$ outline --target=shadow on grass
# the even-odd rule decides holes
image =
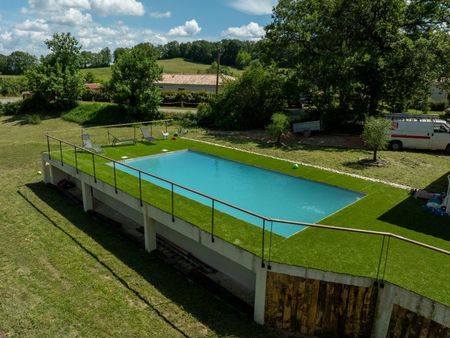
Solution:
[[[120,234],[110,227],[101,225],[85,214],[82,209],[42,183],[34,183],[26,185],[38,198],[67,219],[75,226],[92,238],[106,250],[111,253],[129,267],[135,271],[172,302],[176,304],[217,334],[221,336],[230,335],[240,337],[266,337],[270,334],[261,327],[256,324],[249,318],[201,287],[188,281],[154,254],[150,255],[135,242]],[[118,281],[151,309],[155,311],[166,323],[186,337],[185,332],[170,321],[162,311],[142,294],[126,282],[126,277],[121,277],[108,264],[104,262],[65,229],[56,223],[48,216],[41,211],[25,196],[19,192],[33,207],[86,252],[95,259],[115,277]]]
[[[26,122],[26,116],[31,114],[18,114],[14,115],[6,115],[5,114],[6,118],[2,120],[2,123],[12,123],[16,122],[15,125],[30,125],[32,124]],[[35,114],[38,115],[41,121],[55,119],[59,117],[60,116],[52,115],[46,115],[44,116],[40,114]]]
[[[425,201],[417,199],[411,196],[400,203],[378,218],[381,221],[400,226],[411,230],[429,235],[449,241],[450,241],[450,218],[443,216],[435,215],[425,208]],[[450,172],[437,179],[424,189],[431,192],[442,192],[446,190],[448,182],[447,177]]]

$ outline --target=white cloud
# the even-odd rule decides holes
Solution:
[[[27,20],[21,23],[16,25],[16,29],[18,30],[25,31],[33,31],[38,32],[47,31],[49,27],[47,23],[44,19],[36,19],[32,21],[32,20],[27,19]]]
[[[254,22],[250,22],[249,24],[238,27],[230,27],[221,34],[224,36],[243,39],[251,39],[253,40],[260,39],[265,36],[265,32],[264,27]]]
[[[248,14],[257,15],[264,15],[271,14],[274,6],[277,4],[278,0],[233,0],[230,5],[232,7],[240,11]]]
[[[0,34],[0,41],[4,42],[4,43],[12,41],[13,37],[12,39],[12,32],[5,32]]]
[[[166,18],[170,18],[172,17],[172,13],[170,11],[162,12],[157,11],[149,13],[150,17],[159,19]]]
[[[74,26],[84,26],[91,23],[92,22],[92,18],[90,14],[83,14],[80,10],[72,8],[68,9],[70,10],[65,11],[63,15],[61,15],[55,16],[51,18],[51,22],[63,25]]]
[[[90,0],[28,0],[28,3],[31,10],[43,11],[46,10],[59,10],[63,8],[70,8],[91,9]]]
[[[175,27],[169,30],[168,35],[171,36],[176,36],[180,37],[193,36],[199,33],[202,29],[199,25],[195,19],[193,19],[189,21],[186,21],[184,25]]]
[[[91,7],[102,16],[120,15],[141,16],[145,14],[145,10],[143,5],[141,2],[134,0],[91,0]]]

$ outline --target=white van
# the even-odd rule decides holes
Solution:
[[[450,155],[450,126],[445,120],[439,119],[439,115],[398,115],[394,114],[387,117],[392,120],[392,124],[388,134],[390,138],[389,147],[392,150],[401,150],[402,148],[421,149],[444,150]]]

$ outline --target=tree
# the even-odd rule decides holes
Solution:
[[[7,56],[6,62],[6,73],[13,75],[19,75],[24,74],[28,70],[35,66],[37,63],[36,57],[28,53],[20,51],[16,51]]]
[[[369,149],[373,150],[373,161],[376,162],[377,160],[377,151],[385,149],[389,139],[388,135],[388,131],[391,125],[391,121],[387,119],[382,118],[368,117],[365,122],[363,131],[362,138],[365,144]]]
[[[442,77],[449,79],[448,72],[449,58],[442,57],[450,44],[450,38],[448,33],[450,2],[440,0],[325,0],[304,0],[300,1],[280,0],[274,11],[273,21],[266,29],[267,37],[262,46],[265,57],[268,61],[276,60],[279,66],[295,69],[304,91],[312,95],[316,105],[324,111],[329,110],[375,115],[381,111],[381,105],[387,103],[391,110],[404,110],[407,105],[430,88],[431,83]],[[403,102],[394,100],[395,96]]]
[[[277,69],[273,67],[264,67],[260,64],[256,63],[246,69],[242,75],[236,80],[227,82],[224,87],[222,92],[211,102],[209,112],[203,114],[202,119],[199,118],[199,123],[205,126],[224,129],[241,129],[264,128],[269,122],[271,117],[275,112],[282,111],[285,105],[283,91],[283,87],[285,79],[284,75]]]
[[[117,63],[119,59],[123,54],[129,50],[128,48],[124,48],[118,47],[120,48],[116,48],[113,53],[114,63]]]
[[[238,54],[237,55],[235,63],[240,69],[244,69],[245,67],[249,66],[252,60],[252,57],[250,53],[244,50],[240,50]]]
[[[0,54],[0,74],[6,74],[7,72],[7,56],[2,54]]]
[[[112,59],[111,50],[107,47],[105,48],[103,48],[98,54],[99,58],[98,67],[109,67],[112,61]]]
[[[75,106],[77,100],[82,93],[84,81],[83,77],[79,70],[80,64],[80,47],[78,41],[69,33],[64,33],[60,34],[54,34],[52,39],[45,42],[50,51],[49,54],[41,59],[41,63],[26,74],[30,85],[30,89],[38,96],[42,97],[45,101],[56,109],[66,109]]]
[[[124,52],[112,67],[112,77],[110,83],[110,88],[116,102],[127,105],[132,115],[136,118],[152,118],[157,116],[158,112],[158,106],[161,101],[159,89],[155,82],[161,79],[162,70],[156,62],[158,54],[157,50],[151,44],[140,44]]]
[[[276,139],[277,144],[280,144],[282,135],[288,131],[290,125],[288,117],[284,114],[280,113],[274,113],[276,114],[272,115],[271,122],[266,128],[267,131],[269,135],[275,139]]]

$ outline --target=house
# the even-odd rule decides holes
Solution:
[[[156,83],[161,90],[168,90],[175,91],[180,90],[193,91],[216,92],[216,75],[212,74],[194,74],[190,75],[184,74],[163,74],[161,80]],[[221,75],[219,78],[219,86],[222,86],[226,81],[230,81],[235,79],[234,77],[225,75]]]
[[[103,87],[104,86],[100,83],[86,83],[85,85],[85,89],[92,91],[90,92],[98,93],[102,91]]]

